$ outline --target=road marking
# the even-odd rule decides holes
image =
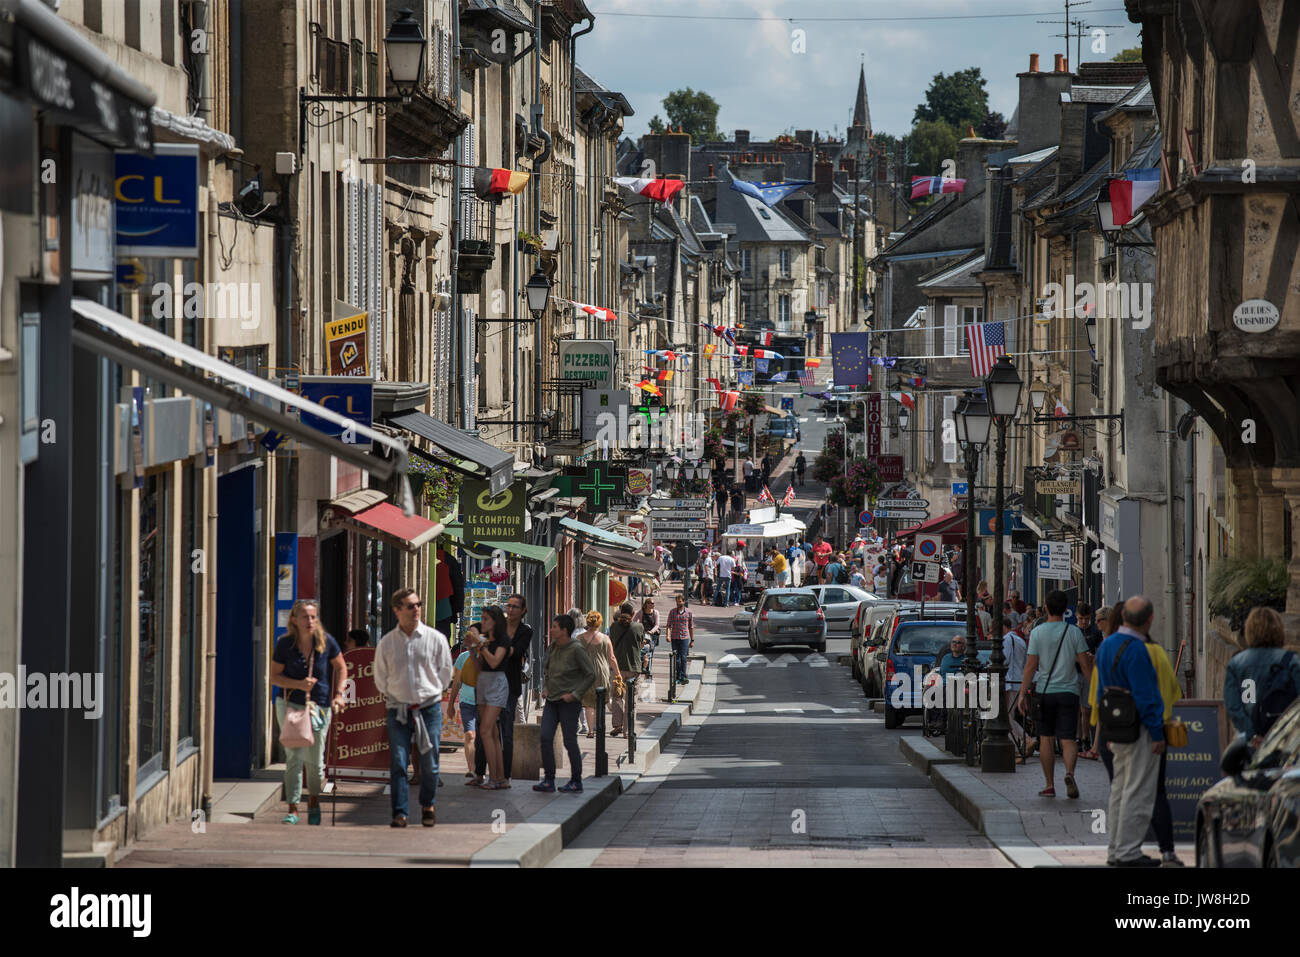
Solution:
[[[736,654],[728,653],[718,660],[718,667],[745,667],[747,663],[745,659],[740,659]]]
[[[745,709],[718,709],[713,713],[720,714],[743,714]]]
[[[824,656],[819,653],[814,652],[803,659],[803,663],[813,667],[830,667],[830,663]]]
[[[855,713],[860,713],[861,709],[857,708],[835,708],[833,707],[829,709],[834,713],[838,714]]]
[[[800,708],[775,708],[772,710],[776,713],[787,713],[800,714],[804,713],[804,709]]]
[[[790,653],[785,653],[770,663],[769,667],[786,667],[791,664],[797,664],[801,661]]]

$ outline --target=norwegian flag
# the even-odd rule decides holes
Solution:
[[[761,502],[774,503],[775,500],[768,489],[766,485],[765,485],[757,500]]]
[[[1005,353],[1005,335],[1003,321],[986,323],[976,323],[967,325],[967,335],[971,360],[972,374],[976,379],[982,379],[987,376],[997,356]]]
[[[784,507],[791,505],[794,501],[795,495],[792,485],[788,485],[787,490],[782,500],[781,505]]]
[[[571,301],[571,303],[577,310],[607,322],[615,321],[617,317],[613,311],[605,308],[579,302]]]
[[[798,380],[803,388],[812,388],[814,385],[814,373],[811,369],[798,372]]]

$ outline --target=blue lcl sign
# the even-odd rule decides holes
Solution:
[[[373,405],[373,381],[349,376],[321,377],[302,376],[300,384],[300,393],[302,397],[317,403],[366,427],[372,425]],[[301,422],[327,435],[340,438],[348,444],[368,445],[371,440],[353,434],[349,436],[343,427],[303,410],[300,417]]]
[[[197,258],[199,241],[198,189],[199,175],[199,149],[197,145],[173,144],[157,144],[154,156],[123,152],[116,153],[114,172],[116,256]]]

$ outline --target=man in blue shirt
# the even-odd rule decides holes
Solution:
[[[961,674],[965,653],[965,635],[955,635],[952,639],[950,645],[950,651],[944,655],[939,664],[940,675],[945,679],[950,674]]]
[[[1095,664],[1099,670],[1095,706],[1099,708],[1107,687],[1126,688],[1131,692],[1141,724],[1137,739],[1132,744],[1106,740],[1115,758],[1107,820],[1109,831],[1108,864],[1121,867],[1156,867],[1161,860],[1141,854],[1141,846],[1150,824],[1159,782],[1160,755],[1166,750],[1163,729],[1164,708],[1155,669],[1143,642],[1152,627],[1153,605],[1145,596],[1135,596],[1124,603],[1122,626],[1098,647]]]

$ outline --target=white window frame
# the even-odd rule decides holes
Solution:
[[[959,346],[958,311],[957,306],[949,304],[943,307],[944,356],[955,356],[959,354],[957,350]]]
[[[954,418],[957,399],[956,395],[945,395],[943,398],[942,419],[939,425],[940,433],[940,441],[942,452],[942,459],[944,463],[952,464],[957,462],[959,451],[955,433],[955,422],[953,433],[953,441],[949,443],[943,441],[944,435],[944,422]]]

